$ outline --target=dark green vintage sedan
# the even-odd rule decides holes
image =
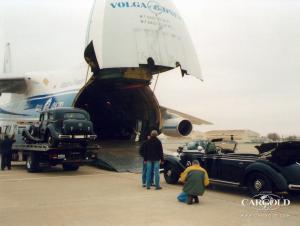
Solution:
[[[234,141],[227,142],[225,146],[220,144],[220,140],[209,141],[202,140],[190,142],[183,147],[179,147],[176,153],[171,153],[165,154],[164,172],[164,176],[167,183],[172,184],[177,183],[181,172],[183,172],[186,167],[190,165],[193,160],[197,159],[203,167],[207,170],[211,183],[218,184],[243,187],[247,188],[251,195],[256,195],[265,192],[286,192],[294,194],[300,194],[300,142],[266,143],[256,147],[260,153],[256,154],[242,154],[234,153],[237,145]]]
[[[68,107],[70,108],[59,108],[51,109],[41,112],[39,121],[39,125],[34,127],[30,127],[29,130],[24,131],[23,135],[26,143],[48,143],[49,147],[56,147],[60,143],[79,143],[85,146],[91,141],[95,140],[97,137],[93,130],[93,125],[90,119],[89,113],[82,109]]]

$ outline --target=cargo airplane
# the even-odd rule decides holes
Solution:
[[[161,106],[150,85],[156,82],[157,74],[163,77],[163,72],[176,68],[181,72],[180,78],[193,75],[201,80],[200,68],[196,54],[184,23],[172,2],[168,0],[140,0],[136,1],[108,0],[95,0],[91,12],[87,30],[85,48],[81,51],[85,62],[77,68],[71,70],[15,74],[11,73],[11,66],[10,45],[6,44],[3,72],[0,78],[0,124],[2,131],[9,134],[16,133],[20,125],[33,123],[38,120],[39,112],[48,108],[65,107],[75,107],[82,108],[88,111],[94,124],[94,129],[100,140],[143,140],[153,128],[168,136],[188,136],[192,130],[192,124],[210,124],[208,122],[165,106]]]

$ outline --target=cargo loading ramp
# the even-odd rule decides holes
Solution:
[[[100,148],[97,152],[97,158],[95,162],[96,166],[100,168],[103,168],[119,172],[130,172],[137,173],[141,172],[143,158],[139,155],[139,151],[140,143],[135,142],[121,141],[117,141],[101,142]]]

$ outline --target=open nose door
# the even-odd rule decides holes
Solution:
[[[180,66],[183,71],[196,77],[202,80],[198,58],[183,20],[172,1],[166,0],[147,1],[149,0],[132,1],[96,0],[91,13],[90,24],[86,42],[86,46],[95,53],[90,54],[92,55],[94,68],[104,69],[121,68],[137,68],[143,65],[149,65],[149,62],[162,71]]]

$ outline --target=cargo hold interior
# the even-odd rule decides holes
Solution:
[[[100,140],[144,140],[152,129],[158,129],[160,126],[160,111],[158,103],[154,95],[149,86],[141,83],[135,83],[126,81],[104,80],[95,80],[84,89],[79,96],[74,104],[75,107],[83,108],[89,112],[94,126],[94,130]]]

